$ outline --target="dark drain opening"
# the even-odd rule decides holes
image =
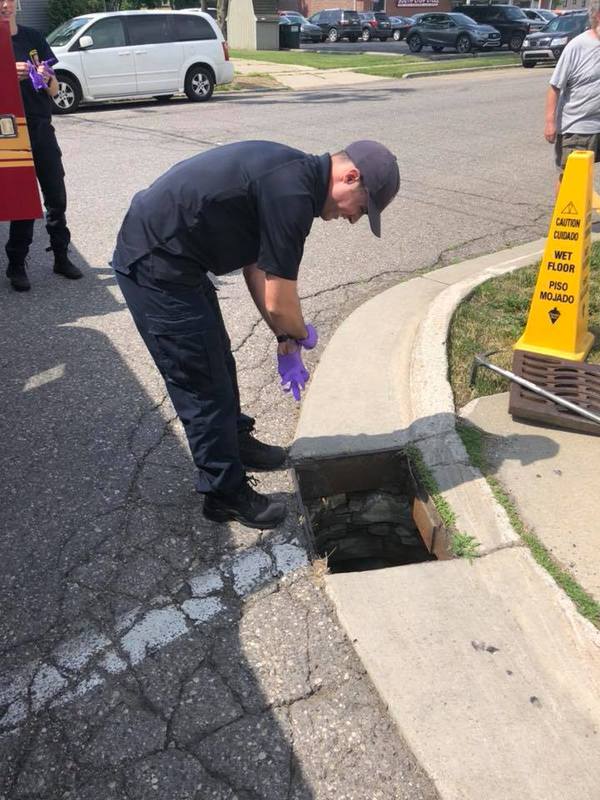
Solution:
[[[362,571],[448,558],[446,531],[433,503],[420,483],[406,453],[402,451],[385,451],[358,455],[305,461],[294,466],[308,534],[316,555],[327,559],[330,572]]]

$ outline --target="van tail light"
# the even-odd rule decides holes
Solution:
[[[226,41],[222,41],[222,45],[225,61],[229,61],[229,51],[228,44]]]

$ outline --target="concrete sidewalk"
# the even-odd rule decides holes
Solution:
[[[289,64],[281,64],[251,60],[235,59],[232,59],[236,73],[243,75],[262,73],[268,73],[287,88],[295,90],[317,89],[319,88],[353,86],[388,80],[395,80],[380,76],[375,76],[362,74],[346,69],[338,69],[324,70],[305,66]]]
[[[600,795],[600,635],[538,564],[514,530],[479,471],[472,467],[455,429],[456,416],[447,375],[446,342],[448,327],[457,305],[482,281],[534,262],[542,254],[544,239],[527,245],[434,271],[394,287],[364,304],[340,326],[322,357],[303,406],[292,454],[297,465],[323,458],[385,450],[415,443],[456,516],[456,528],[480,541],[479,556],[473,563],[457,559],[364,572],[328,575],[327,588],[341,621],[400,730],[445,800],[592,800]],[[499,477],[513,495],[525,522],[590,593],[598,597],[599,531],[595,510],[600,451],[597,438],[511,422],[505,396],[481,399],[465,410],[467,418],[495,437],[495,464]]]
[[[508,393],[474,399],[459,414],[486,434],[486,459],[491,470],[508,491],[526,527],[535,534],[558,561],[596,601],[600,603],[600,524],[597,520],[595,507],[600,476],[600,440],[594,436],[515,420],[508,414]]]

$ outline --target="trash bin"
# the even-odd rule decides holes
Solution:
[[[300,45],[300,24],[287,22],[280,20],[279,27],[279,43],[280,49],[299,49]]]

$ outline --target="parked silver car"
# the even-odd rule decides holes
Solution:
[[[498,30],[489,25],[479,24],[469,17],[460,13],[431,13],[423,14],[407,35],[407,41],[411,52],[418,52],[425,46],[431,46],[434,52],[440,52],[445,48],[455,49],[460,53],[467,53],[473,50],[493,49],[501,47],[501,36]]]

